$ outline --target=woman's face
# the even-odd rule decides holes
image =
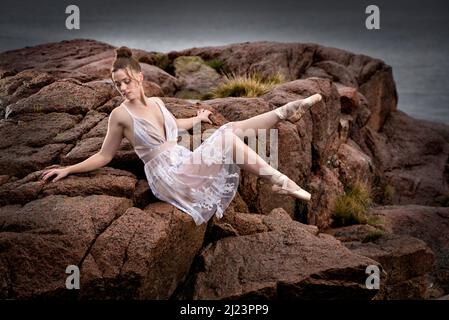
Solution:
[[[132,100],[138,98],[140,94],[142,79],[143,81],[143,76],[141,72],[138,73],[138,81],[130,77],[129,73],[124,69],[120,69],[112,73],[112,78],[117,89],[121,94],[129,100]]]

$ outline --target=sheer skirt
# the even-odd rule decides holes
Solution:
[[[154,195],[163,201],[170,203],[191,216],[197,225],[207,222],[215,215],[220,218],[233,199],[239,186],[240,168],[233,160],[233,147],[230,139],[231,135],[225,134],[232,132],[231,124],[227,123],[219,128],[197,148],[193,152],[181,145],[176,145],[163,152],[145,164],[145,173],[151,189]]]

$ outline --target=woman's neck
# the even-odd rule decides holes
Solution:
[[[147,97],[144,95],[137,99],[127,100],[127,104],[133,106],[142,106],[146,107],[150,106],[150,104]]]

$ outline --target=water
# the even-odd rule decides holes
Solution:
[[[249,41],[311,42],[334,47],[379,58],[392,66],[399,96],[398,108],[417,118],[449,123],[449,43],[448,39],[449,5],[442,0],[420,2],[404,1],[386,1],[342,0],[337,3],[322,0],[306,1],[257,1],[229,0],[225,2],[216,0],[188,2],[174,1],[138,1],[126,2],[115,0],[90,1],[84,0],[76,1],[81,11],[81,30],[65,30],[65,8],[71,1],[59,0],[35,2],[2,0],[0,10],[9,14],[0,16],[0,51],[8,50],[45,43],[77,38],[90,38],[117,46],[124,45],[145,50],[166,52],[194,47],[220,45]],[[370,4],[379,5],[381,13],[381,30],[370,30],[365,29],[365,8]]]

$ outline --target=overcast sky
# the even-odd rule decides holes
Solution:
[[[359,53],[382,59],[392,67],[399,94],[399,108],[416,117],[449,123],[449,1],[441,0],[412,1],[398,0],[308,0],[277,0],[273,1],[261,0],[153,0],[139,1],[125,0],[78,1],[54,0],[50,1],[12,0],[0,0],[0,52],[45,43],[78,38],[88,38],[119,46],[123,45],[144,50],[166,52],[194,47],[209,46],[263,40],[285,42],[311,42]],[[66,15],[65,10],[69,4],[77,4],[80,10],[81,30],[68,30],[65,26]],[[380,8],[380,30],[367,30],[365,26],[366,6],[374,4]]]
[[[417,30],[434,34],[438,33],[447,38],[448,32],[449,5],[443,0],[413,1],[388,1],[344,0],[334,1],[314,0],[308,1],[294,0],[218,0],[187,1],[181,0],[158,0],[136,1],[128,0],[72,1],[60,0],[46,1],[2,0],[0,4],[1,13],[0,22],[0,51],[48,42],[74,38],[91,38],[117,45],[126,44],[148,50],[166,51],[177,50],[192,46],[224,44],[235,42],[262,40],[313,42],[357,50],[358,43],[360,52],[367,50],[365,42],[372,42],[374,47],[395,37],[405,46],[413,42]],[[365,28],[365,8],[370,4],[377,4],[381,10],[381,30],[370,31]],[[66,14],[64,9],[71,4],[77,4],[81,13],[81,30],[66,30],[65,25]]]

